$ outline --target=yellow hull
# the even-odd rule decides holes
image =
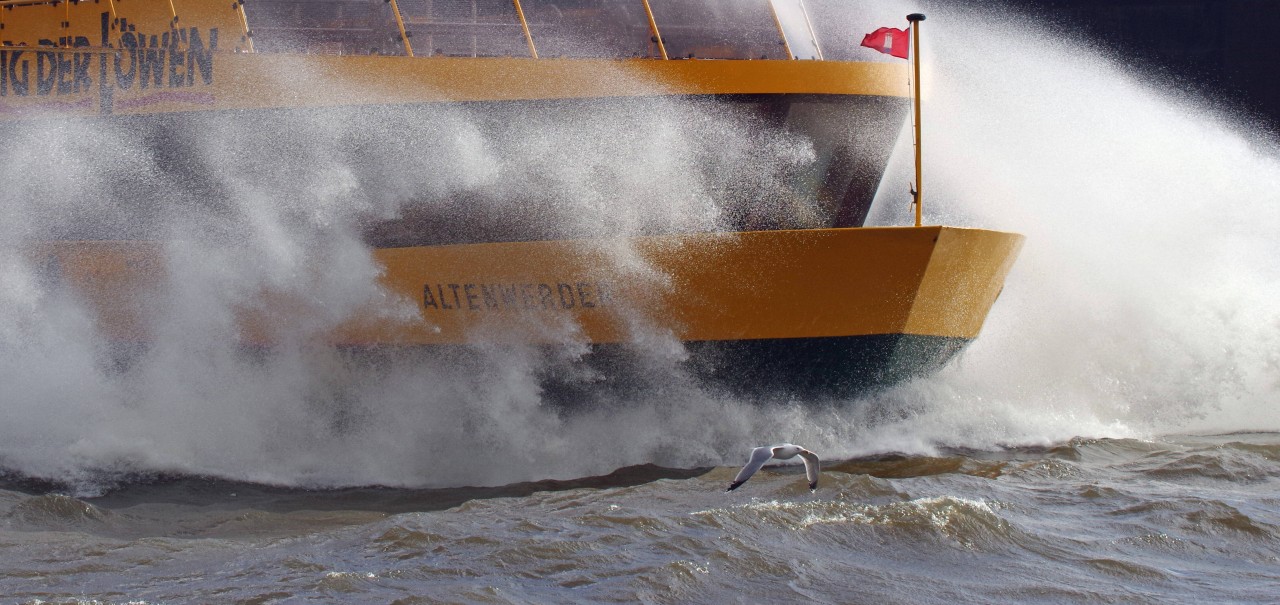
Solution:
[[[972,339],[977,335],[1021,243],[1021,235],[947,227],[794,230],[659,236],[616,241],[564,241],[480,244],[382,249],[374,253],[386,270],[386,288],[418,302],[425,321],[412,325],[354,325],[340,332],[339,341],[347,343],[462,344],[473,341],[476,329],[497,322],[508,326],[573,323],[587,342],[611,343],[631,340],[635,329],[663,328],[684,341],[796,338],[885,334],[913,334]],[[644,272],[617,268],[619,256],[638,261]]]
[[[611,364],[632,345],[664,337],[685,342],[695,359],[704,354],[717,360],[711,372],[719,382],[788,383],[789,387],[839,394],[854,393],[934,369],[978,334],[1024,239],[1011,233],[937,226],[689,234],[605,240],[547,241],[374,249],[373,254],[384,271],[381,284],[389,299],[418,312],[392,320],[375,310],[347,322],[331,334],[332,345],[363,347],[433,346],[446,348],[508,341],[552,345],[580,342],[604,351]],[[41,252],[45,266],[57,266],[61,279],[92,304],[102,333],[112,341],[147,341],[146,318],[140,314],[136,295],[163,283],[163,262],[155,245],[136,242],[65,242],[48,244]],[[245,345],[270,347],[276,325],[288,322],[289,304],[282,298],[264,305],[269,310],[242,313],[242,334]]]

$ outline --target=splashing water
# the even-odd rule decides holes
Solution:
[[[571,368],[584,350],[572,326],[562,326],[562,350],[478,344],[462,356],[410,350],[371,365],[324,344],[324,337],[352,315],[369,308],[413,318],[416,306],[380,300],[379,271],[362,236],[379,222],[428,210],[453,219],[443,230],[501,237],[512,231],[574,237],[622,236],[661,232],[723,230],[736,217],[716,203],[718,190],[744,186],[767,202],[795,169],[814,161],[811,143],[744,113],[709,110],[705,103],[658,99],[540,109],[452,107],[266,113],[227,119],[186,116],[176,129],[163,121],[21,125],[4,165],[11,188],[0,203],[12,219],[0,239],[5,285],[0,304],[0,379],[8,422],[0,429],[0,467],[91,487],[97,481],[151,472],[202,474],[289,485],[475,485],[598,472],[653,458],[684,462],[715,457],[709,446],[694,456],[664,440],[663,417],[676,403],[645,404],[637,420],[656,429],[618,443],[616,401],[591,402],[596,411],[567,421],[544,401],[537,381],[543,373]],[[163,286],[128,301],[146,310],[148,347],[124,355],[99,332],[91,313],[29,256],[30,247],[50,238],[97,238],[104,234],[162,241]],[[686,354],[672,335],[639,322],[631,327],[650,364],[676,396],[708,399],[676,366]],[[269,350],[244,350],[236,312],[254,306],[264,291],[291,302],[290,314],[269,326],[274,344]],[[636,279],[660,279],[619,239],[609,251],[619,271]],[[295,69],[298,87],[342,85]]]
[[[926,216],[934,222],[973,225],[1024,232],[1029,239],[981,336],[961,360],[939,375],[886,396],[890,403],[912,411],[910,418],[868,436],[870,449],[939,443],[983,448],[1006,443],[1058,442],[1076,435],[1147,437],[1187,431],[1275,430],[1279,426],[1280,358],[1276,352],[1280,310],[1276,231],[1280,226],[1280,152],[1273,137],[1244,120],[1217,110],[1212,102],[1134,73],[1120,56],[1110,55],[1005,8],[926,7],[923,86],[925,102]],[[872,219],[903,224],[907,208],[895,191],[910,178],[910,149],[902,145],[884,182]]]
[[[678,370],[684,351],[669,335],[656,330],[641,341],[664,387],[639,400],[594,402],[579,414],[562,417],[543,403],[536,378],[550,368],[571,366],[579,349],[569,334],[563,352],[477,346],[475,358],[442,360],[425,353],[407,354],[371,369],[320,343],[325,333],[376,298],[378,270],[361,235],[368,222],[401,216],[422,199],[461,200],[470,222],[501,215],[510,224],[582,236],[721,229],[734,222],[713,192],[746,181],[761,197],[815,157],[807,141],[705,105],[675,100],[656,101],[639,117],[604,107],[565,111],[559,118],[493,129],[494,117],[464,107],[408,110],[391,121],[379,113],[274,114],[233,127],[196,126],[183,141],[159,141],[145,128],[88,122],[36,123],[18,130],[4,156],[6,191],[0,195],[0,407],[0,467],[83,486],[130,473],[171,472],[294,485],[476,485],[593,474],[648,461],[674,466],[734,463],[752,445],[789,439],[836,457],[879,451],[929,452],[940,446],[988,448],[1005,444],[1058,442],[1074,436],[1149,436],[1173,431],[1278,429],[1280,286],[1273,233],[1280,225],[1280,159],[1273,141],[1201,100],[1129,73],[1122,61],[1023,19],[952,7],[925,6],[926,220],[1023,232],[1028,242],[980,338],[963,357],[939,374],[863,400],[818,407],[762,406],[702,390]],[[163,241],[169,281],[146,301],[154,344],[120,369],[83,306],[58,292],[24,253],[31,243],[52,237],[91,237],[100,229]],[[831,2],[816,6],[828,57],[875,60],[854,47],[862,32],[900,21],[915,4]],[[247,355],[236,343],[235,312],[266,290],[289,293],[302,304],[270,352]],[[905,127],[872,213],[874,223],[906,224],[911,138]],[[614,261],[643,275],[643,264],[621,246]],[[319,75],[293,71],[301,85],[341,86]],[[107,197],[141,200],[134,213],[123,216]],[[492,229],[461,221],[458,229]]]

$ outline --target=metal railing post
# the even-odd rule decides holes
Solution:
[[[657,43],[661,57],[664,61],[669,59],[666,48],[652,11],[649,0],[641,0],[645,10],[653,39]]]
[[[537,51],[524,13],[522,7],[520,0],[513,0],[514,5],[530,52],[531,58],[538,59]]]
[[[247,45],[248,52],[253,53],[255,52],[252,36],[252,32],[249,28],[247,17],[244,7],[245,0],[236,0],[234,3],[234,8],[237,12],[244,29],[244,34],[243,39]]]
[[[772,16],[785,50],[788,61],[796,58],[795,57],[790,47],[790,45],[775,6],[773,0],[768,1],[771,15]]]
[[[410,42],[398,4],[397,0],[388,0],[393,10],[400,37],[402,41],[407,56],[413,57],[414,55]]]

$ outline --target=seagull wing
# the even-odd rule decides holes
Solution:
[[[733,491],[743,484],[769,460],[773,457],[772,447],[758,447],[753,449],[749,461],[741,470],[737,475],[726,491]]]
[[[806,471],[806,475],[808,480],[810,489],[816,489],[817,485],[820,468],[820,461],[817,455],[807,450],[802,450],[799,454],[803,459]]]

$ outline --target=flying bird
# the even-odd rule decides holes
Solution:
[[[800,446],[792,444],[781,444],[777,445],[754,448],[748,461],[729,486],[726,491],[733,491],[744,483],[769,460],[774,458],[784,460],[792,458],[798,455],[803,458],[807,477],[810,489],[816,489],[820,467],[820,461],[817,455]]]

